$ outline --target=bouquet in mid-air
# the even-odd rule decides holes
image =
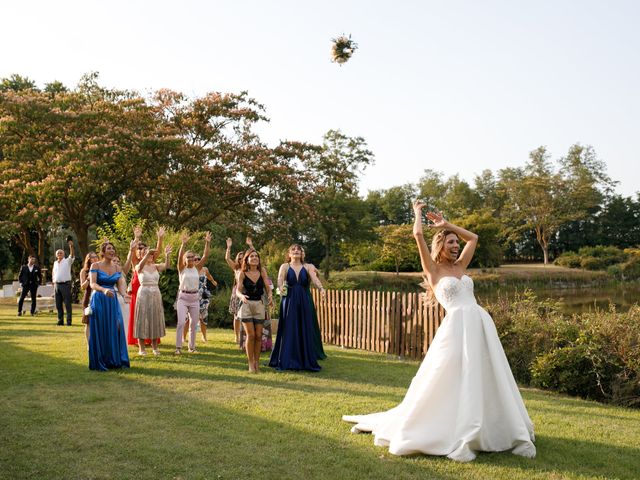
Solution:
[[[331,53],[332,57],[332,62],[337,63],[341,65],[349,60],[358,46],[351,38],[351,35],[347,36],[343,34],[343,35],[336,38],[332,39],[332,49]]]

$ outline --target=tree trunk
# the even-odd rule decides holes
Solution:
[[[89,226],[84,223],[78,222],[71,225],[74,232],[76,236],[78,244],[75,254],[76,258],[82,259],[86,254],[89,250],[88,239],[88,232]]]
[[[32,245],[30,239],[30,232],[26,229],[22,229],[17,236],[19,243],[23,250],[23,255],[30,255],[35,253]],[[21,259],[21,261],[25,259]]]
[[[536,233],[536,238],[543,252],[544,265],[548,265],[548,254],[549,238],[547,238],[547,230],[542,227],[536,227],[535,231]]]
[[[38,246],[37,253],[39,264],[41,268],[44,266],[44,253],[45,233],[42,229],[38,229]]]

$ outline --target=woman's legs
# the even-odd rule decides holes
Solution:
[[[241,322],[238,316],[234,316],[233,325],[235,336],[235,340],[236,344],[240,344],[240,329],[241,325],[240,324]]]
[[[255,335],[254,336],[254,369],[256,373],[259,371],[259,365],[261,350],[262,341],[263,325],[264,324],[256,323],[252,326],[254,326]]]
[[[199,301],[196,293],[196,295],[193,300],[187,305],[189,316],[190,323],[189,334],[189,351],[192,352],[196,350],[196,337],[197,327],[199,319]]]
[[[176,339],[176,353],[180,352],[183,342],[183,336],[186,322],[187,318],[187,306],[185,301],[181,298],[183,294],[179,293],[178,298],[176,305],[178,324],[177,322]]]
[[[255,364],[255,353],[256,333],[253,322],[250,320],[248,321],[243,321],[243,326],[246,333],[245,343],[246,347],[246,351],[248,359],[249,368],[249,372],[256,373]]]
[[[186,342],[189,331],[190,326],[191,324],[189,316],[187,314],[186,322],[185,322],[183,338],[183,342]]]
[[[145,355],[146,353],[145,344],[144,339],[137,339],[139,348],[139,355]]]
[[[201,316],[200,321],[200,326],[202,338],[203,342],[207,343],[207,338],[206,333],[207,329],[207,325],[205,322],[206,318],[206,316],[204,320]]]

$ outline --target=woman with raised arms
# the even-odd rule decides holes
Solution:
[[[372,432],[375,436],[374,444],[388,447],[391,454],[400,455],[422,453],[430,455],[443,455],[453,460],[464,462],[474,460],[478,451],[494,452],[510,450],[514,454],[533,458],[536,453],[533,427],[505,355],[492,319],[488,313],[476,303],[472,279],[465,273],[478,243],[478,236],[446,221],[440,213],[428,212],[426,218],[432,222],[428,226],[439,231],[433,237],[431,252],[428,248],[423,235],[422,210],[426,205],[418,200],[413,205],[415,216],[414,233],[428,286],[447,313],[438,329],[430,347],[402,402],[393,409],[375,414],[344,416],[344,420],[355,423],[352,432]],[[460,240],[466,243],[460,253]]]

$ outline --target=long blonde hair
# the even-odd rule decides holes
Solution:
[[[436,263],[442,263],[442,252],[443,252],[447,236],[450,234],[458,235],[456,233],[450,230],[439,230],[433,237],[431,247],[431,258]],[[423,287],[426,291],[424,293],[428,305],[434,305],[438,303],[433,290],[426,276],[427,275],[422,275],[423,280],[419,285]]]
[[[431,257],[435,263],[442,263],[442,253],[446,241],[446,237],[450,234],[454,234],[457,237],[456,233],[450,230],[440,230],[433,236],[431,248]]]

